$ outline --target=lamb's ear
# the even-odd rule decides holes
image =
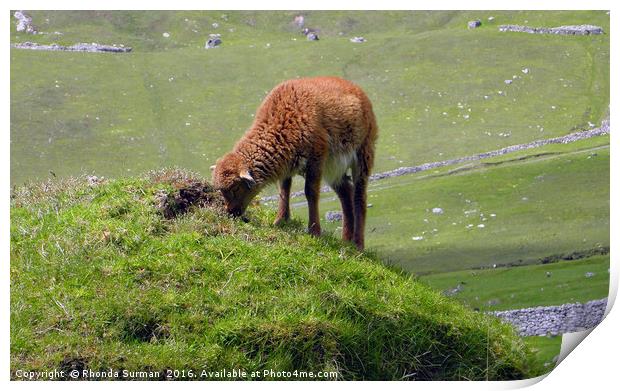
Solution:
[[[254,179],[251,175],[247,169],[243,169],[240,173],[240,177],[243,179],[247,181],[249,187],[253,186],[255,184],[255,180]]]

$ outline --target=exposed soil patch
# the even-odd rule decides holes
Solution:
[[[176,190],[171,193],[162,192],[157,195],[158,204],[158,208],[165,218],[171,219],[187,212],[192,206],[203,207],[209,207],[224,211],[224,201],[220,192],[207,182],[193,181],[175,183]]]

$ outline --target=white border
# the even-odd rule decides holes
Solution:
[[[82,1],[10,1],[1,25],[4,34],[10,34],[8,11],[18,9],[216,9],[236,10],[261,8],[266,10],[313,9],[317,10],[356,9],[437,9],[524,9],[535,10],[558,9],[590,9],[611,10],[611,34],[616,35],[619,21],[617,15],[620,9],[611,1],[592,0],[582,3],[553,0],[538,1],[529,0],[496,2],[476,0],[465,2],[435,0],[431,3],[425,2],[414,3],[390,0],[384,0],[380,2],[364,0],[352,3],[330,0],[315,0],[307,3],[276,0],[257,3],[246,1],[217,0],[208,2],[179,0],[172,2],[133,2],[113,0],[86,4]],[[373,388],[387,386],[397,388],[451,389],[457,387],[464,390],[511,389],[524,387],[536,383],[533,389],[608,389],[609,385],[617,383],[618,373],[615,357],[620,344],[616,331],[620,326],[620,315],[617,309],[610,312],[603,322],[590,333],[586,343],[582,343],[543,380],[535,379],[513,382],[430,382],[413,384],[404,382],[388,382],[325,383],[320,386],[326,388],[348,386]],[[5,261],[1,270],[3,280],[2,297],[2,333],[4,337],[1,360],[3,371],[0,378],[11,387],[20,388],[37,387],[41,384],[30,382],[9,382],[9,307],[9,193],[10,157],[9,126],[10,78],[5,76],[2,80],[5,103],[3,107],[4,129],[0,146],[0,154],[3,158],[2,163],[1,187],[5,206],[0,213],[2,247]],[[199,383],[183,383],[187,388],[252,387],[268,389],[315,388],[316,384],[308,382],[292,384],[288,382],[256,383],[221,383],[211,382],[207,384]],[[615,246],[612,240],[612,257],[610,295],[610,304],[615,298],[618,286],[618,262],[615,255]],[[618,199],[617,160],[612,152],[611,199]],[[617,237],[618,208],[611,202],[610,229],[611,237]],[[46,382],[44,386],[52,388],[83,388],[85,383]],[[611,76],[612,108],[612,117],[618,112],[614,94],[618,86],[617,76],[612,72]],[[618,69],[616,40],[612,39],[611,69]],[[5,41],[4,64],[7,71],[11,68],[7,39]],[[87,385],[94,388],[107,388],[111,384],[98,382]],[[153,388],[168,387],[168,382],[148,383]],[[611,136],[611,149],[617,151],[617,137]],[[115,387],[134,387],[135,383],[117,383]],[[567,341],[575,336],[567,336]]]

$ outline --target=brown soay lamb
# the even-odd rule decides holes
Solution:
[[[317,77],[285,81],[274,88],[266,97],[257,111],[253,124],[230,152],[217,161],[213,168],[213,184],[223,195],[228,213],[237,216],[242,215],[250,202],[266,184],[278,181],[280,190],[279,207],[275,223],[278,224],[291,218],[289,202],[292,178],[296,173],[305,177],[305,194],[308,202],[309,216],[308,230],[310,234],[318,236],[321,232],[318,207],[321,179],[325,179],[339,197],[343,213],[343,240],[353,241],[359,250],[364,249],[364,230],[367,204],[366,197],[368,178],[373,165],[375,144],[378,131],[370,100],[360,88],[349,81],[334,77]],[[347,175],[350,167],[352,176]]]

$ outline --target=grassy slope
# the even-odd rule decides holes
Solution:
[[[609,18],[603,11],[539,12],[305,12],[308,26],[321,28],[321,42],[308,42],[289,24],[296,12],[70,12],[31,12],[41,31],[61,31],[64,35],[27,36],[12,32],[11,41],[123,43],[134,47],[134,53],[123,55],[11,51],[11,181],[18,184],[28,179],[45,178],[50,168],[60,176],[89,172],[113,177],[165,165],[179,165],[206,174],[210,164],[234,143],[252,121],[252,115],[265,93],[281,80],[301,76],[331,74],[346,77],[362,85],[373,100],[381,128],[376,170],[381,170],[474,153],[542,137],[564,134],[601,119],[609,102],[609,35],[590,37],[538,36],[497,32],[497,24],[527,22],[531,25],[555,25],[588,22],[609,28]],[[465,28],[467,19],[495,15],[495,20],[472,32]],[[203,50],[208,33],[222,33],[224,44],[216,50]],[[351,35],[364,35],[369,41],[358,46],[347,40]],[[503,83],[514,75],[520,77],[509,87]],[[525,66],[531,70],[527,75],[520,72]]]
[[[527,337],[523,338],[524,342],[528,345],[535,356],[536,361],[540,363],[543,368],[547,368],[546,371],[550,371],[555,365],[561,349],[562,336],[556,336],[552,337],[548,336],[543,337],[539,336],[535,336],[531,337]]]
[[[609,152],[607,136],[571,145],[556,145],[471,164],[378,181],[370,186],[369,201],[374,206],[368,210],[368,244],[377,250],[382,257],[414,273],[442,272],[497,265],[537,263],[544,257],[609,246]],[[340,209],[332,194],[325,194],[321,206],[322,212]],[[305,218],[307,211],[302,198],[294,211],[296,215]],[[340,223],[323,223],[328,230],[339,230]],[[445,212],[441,215],[432,214],[433,207],[441,207]],[[411,238],[420,236],[425,239],[416,241]],[[484,224],[485,228],[477,228],[478,224]]]
[[[328,236],[317,239],[304,234],[298,222],[283,230],[271,228],[273,214],[261,208],[252,208],[249,223],[227,219],[208,209],[197,210],[177,220],[165,221],[155,209],[155,194],[160,190],[170,191],[171,185],[143,179],[125,179],[89,188],[83,179],[16,189],[11,205],[11,368],[39,370],[61,368],[72,360],[94,370],[112,368],[163,370],[167,368],[219,370],[223,368],[335,371],[344,379],[397,379],[409,374],[417,379],[485,379],[519,378],[539,373],[530,366],[523,344],[506,325],[467,309],[433,291],[403,273],[385,267],[373,256],[360,254]]]
[[[607,297],[609,286],[609,255],[591,257],[583,260],[565,261],[548,264],[490,270],[464,271],[434,274],[420,277],[420,280],[441,291],[454,288],[460,283],[464,289],[454,297],[473,308],[478,308],[482,310],[497,310],[523,308],[534,306],[560,305],[566,303],[582,302]],[[585,277],[588,272],[595,273],[592,277]],[[548,278],[547,272],[552,273]]]

